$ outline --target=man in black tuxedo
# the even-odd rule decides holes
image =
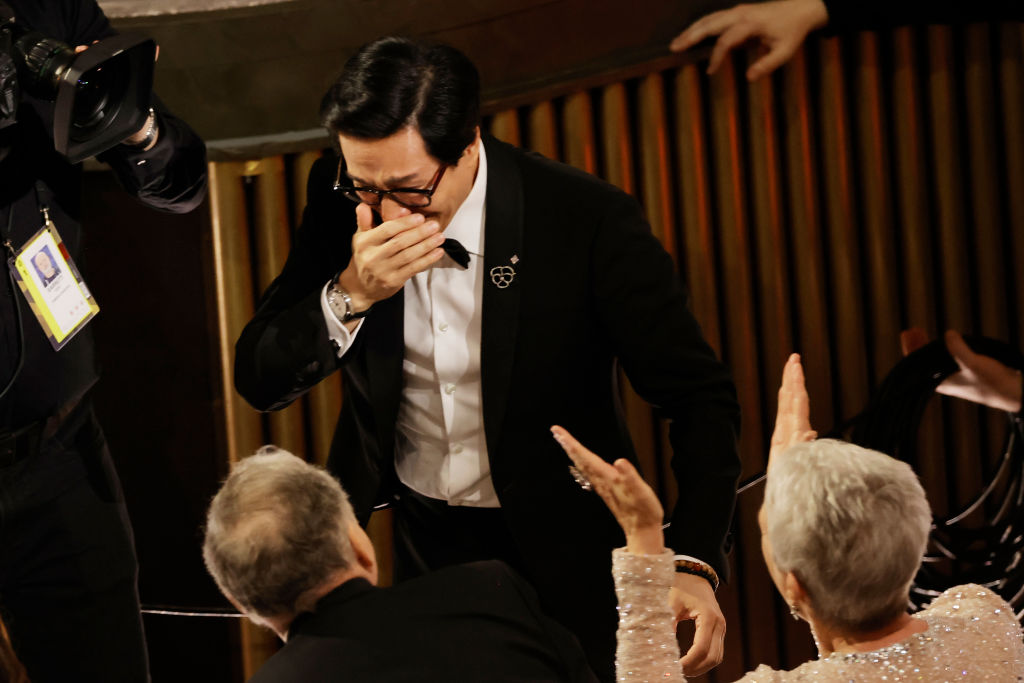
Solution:
[[[669,257],[651,233],[635,199],[596,178],[480,135],[478,72],[465,56],[453,49],[386,37],[359,49],[322,102],[322,119],[339,141],[341,156],[321,159],[310,172],[306,212],[284,270],[271,285],[237,344],[235,378],[238,391],[259,410],[282,408],[340,366],[346,393],[328,467],[345,485],[363,524],[377,503],[395,504],[397,573],[400,579],[455,563],[492,558],[504,559],[534,583],[546,611],[578,635],[598,676],[611,680],[615,617],[608,553],[623,537],[601,501],[576,485],[548,429],[558,422],[606,457],[636,459],[619,407],[615,368],[620,363],[637,392],[669,417],[679,498],[668,534],[671,546],[691,559],[681,562],[673,599],[678,616],[697,620],[696,642],[684,659],[687,673],[697,674],[720,662],[725,624],[712,589],[726,569],[725,544],[739,468],[735,447],[739,414],[731,379],[701,336]]]
[[[207,567],[226,596],[255,622],[271,627],[287,644],[261,668],[249,683],[361,681],[388,682],[596,681],[576,640],[563,627],[542,615],[533,588],[501,561],[486,561],[450,567],[390,588],[377,588],[377,566],[373,547],[338,482],[323,470],[270,445],[235,466],[210,506],[203,551]]]

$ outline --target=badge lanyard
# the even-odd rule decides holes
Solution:
[[[42,190],[37,182],[37,195],[43,225],[8,261],[13,277],[54,350],[59,351],[96,316],[99,309],[62,240],[56,226],[51,219],[48,207],[42,200]]]
[[[8,276],[11,280],[18,337],[18,359],[14,373],[0,394],[1,399],[16,381],[24,362],[24,324],[21,303],[16,290],[20,290],[54,350],[59,351],[99,313],[99,308],[69,254],[43,200],[44,187],[37,180],[35,188],[36,199],[42,220],[42,227],[18,249],[11,242],[15,204],[9,207],[2,243],[7,254]]]

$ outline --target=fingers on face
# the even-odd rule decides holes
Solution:
[[[357,227],[360,232],[364,232],[373,228],[373,214],[371,206],[361,203],[356,206]]]
[[[399,266],[410,263],[442,245],[444,241],[443,235],[439,233],[437,223],[429,222],[421,225],[413,225],[402,230],[393,237],[389,238],[382,246],[382,254],[388,258],[394,258]]]

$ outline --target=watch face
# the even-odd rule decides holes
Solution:
[[[347,322],[351,316],[351,308],[344,293],[340,291],[332,286],[328,291],[327,300],[329,306],[336,316],[342,322]]]

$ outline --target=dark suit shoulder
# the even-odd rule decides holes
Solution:
[[[591,174],[564,163],[552,160],[535,152],[516,147],[488,136],[487,143],[488,163],[510,163],[518,168],[523,178],[525,195],[529,200],[546,201],[555,201],[563,203],[584,201],[585,205],[576,207],[584,210],[592,206],[606,206],[608,202],[632,206],[639,210],[639,206],[633,197],[619,188]]]
[[[402,681],[530,682],[595,680],[576,641],[567,631],[541,614],[534,593],[521,577],[501,562],[489,561],[451,567],[387,588],[374,588],[364,583],[343,586],[319,604],[315,613],[305,618],[285,647],[270,660],[252,681],[256,683],[313,682],[339,680],[353,680],[386,683]]]
[[[529,583],[504,562],[497,560],[487,560],[447,567],[418,578],[381,590],[391,596],[417,603],[419,597],[428,594],[445,594],[446,608],[459,609],[464,604],[483,610],[514,607],[516,612],[531,611],[523,600],[524,593],[536,603],[536,595]],[[433,612],[437,606],[425,605],[426,610]]]

